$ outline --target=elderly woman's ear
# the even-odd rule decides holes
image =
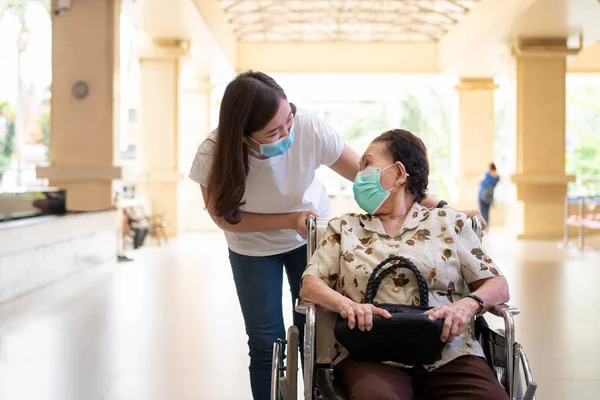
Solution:
[[[395,162],[395,164],[397,171],[398,175],[395,181],[395,186],[398,187],[406,183],[408,175],[406,171],[405,167],[403,163],[399,161]]]

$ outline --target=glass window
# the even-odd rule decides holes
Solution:
[[[567,95],[566,122],[566,173],[576,175],[576,182],[569,184],[569,194],[574,196],[581,195],[600,195],[600,74],[572,74],[567,77],[566,91]]]

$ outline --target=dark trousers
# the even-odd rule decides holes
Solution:
[[[496,378],[484,359],[474,356],[462,356],[439,368],[428,373],[422,366],[409,369],[396,368],[379,362],[356,361],[348,359],[342,361],[334,370],[335,378],[340,380],[340,384],[347,392],[350,400],[412,400],[416,398],[428,400],[508,400],[508,396]]]
[[[491,206],[491,204],[490,203],[482,202],[480,199],[479,202],[479,208],[482,215],[489,227],[490,222],[489,217],[489,213]]]
[[[276,255],[260,257],[244,256],[229,250],[229,256],[238,297],[244,318],[249,347],[250,363],[249,367],[252,392],[254,400],[269,400],[270,396],[272,355],[274,342],[278,339],[284,339],[286,335],[283,318],[282,305],[282,294],[283,272],[285,267],[290,288],[292,301],[299,298],[300,282],[307,263],[306,245],[292,251]],[[294,312],[293,322],[300,330],[300,344],[303,343],[304,316]],[[295,348],[288,351],[297,351]]]
[[[134,249],[137,249],[142,246],[149,231],[147,227],[135,224],[136,225],[132,225],[131,229],[134,233],[133,243],[134,247]]]

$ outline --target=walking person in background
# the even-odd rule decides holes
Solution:
[[[487,222],[489,227],[489,211],[494,199],[494,190],[500,179],[498,174],[494,163],[490,163],[489,168],[482,177],[480,181],[479,193],[478,197],[479,203],[479,208],[481,213],[483,217]]]

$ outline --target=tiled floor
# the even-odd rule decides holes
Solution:
[[[136,262],[111,265],[82,274],[0,308],[0,400],[101,400],[250,399],[246,338],[228,263],[225,243],[221,234],[196,234],[185,236],[166,247],[150,247],[135,253]],[[554,243],[516,242],[494,233],[485,238],[491,252],[509,279],[513,303],[522,309],[522,315],[517,318],[517,339],[524,344],[540,387],[538,400],[597,399],[600,391],[600,296],[600,251],[588,250],[583,255],[572,249],[563,252]],[[286,303],[289,322],[291,313],[291,301]]]

